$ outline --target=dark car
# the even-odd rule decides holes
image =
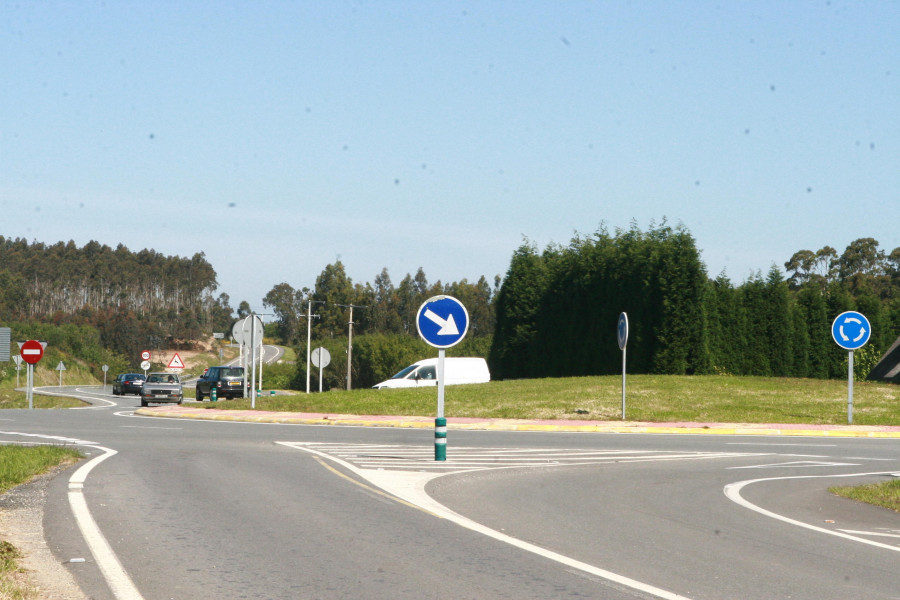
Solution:
[[[126,373],[118,375],[114,382],[112,391],[114,395],[135,394],[140,394],[145,379],[145,375],[141,373]]]
[[[201,401],[206,397],[212,397],[212,390],[216,389],[216,399],[227,398],[231,399],[245,396],[245,386],[244,371],[243,367],[223,366],[215,366],[209,368],[206,373],[197,380],[195,390],[196,401]]]

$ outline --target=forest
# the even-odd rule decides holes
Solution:
[[[34,321],[92,326],[99,330],[100,340],[105,347],[126,356],[135,356],[144,348],[175,347],[231,326],[234,319],[227,294],[212,297],[217,288],[216,273],[202,253],[186,258],[167,256],[153,250],[130,251],[121,243],[114,249],[92,241],[79,248],[73,241],[50,244],[0,237],[0,321],[7,323]]]
[[[758,375],[828,378],[846,377],[847,354],[831,340],[830,323],[843,310],[859,310],[872,322],[872,340],[855,354],[856,373],[865,375],[900,334],[900,247],[886,253],[872,237],[855,240],[841,253],[828,246],[815,251],[799,250],[785,262],[783,270],[775,265],[736,285],[723,274],[710,278],[689,230],[664,223],[649,229],[603,230],[540,250],[526,240],[513,254],[504,277],[430,284],[422,267],[395,284],[385,268],[369,283],[353,283],[341,261],[325,266],[311,287],[295,288],[287,282],[275,284],[263,300],[270,315],[266,335],[306,356],[307,337],[330,351],[333,362],[325,378],[325,388],[345,388],[348,350],[352,352],[352,387],[368,386],[386,378],[405,365],[435,353],[416,335],[415,316],[423,301],[439,293],[455,296],[467,307],[471,324],[467,338],[447,354],[487,356],[494,379],[612,374],[622,368],[615,327],[621,311],[629,315],[628,370],[633,373]],[[142,348],[176,347],[209,338],[214,331],[230,332],[234,321],[250,312],[246,301],[234,310],[226,293],[217,294],[216,272],[201,252],[190,258],[166,256],[153,250],[130,251],[121,244],[114,249],[93,241],[80,248],[71,242],[50,245],[0,238],[0,326],[18,322],[74,327],[95,331],[101,345],[132,363]],[[307,376],[305,360],[299,360],[289,386],[302,390]]]
[[[786,276],[773,264],[764,276],[760,271],[738,286],[723,274],[713,279],[708,276],[693,238],[684,227],[672,228],[664,223],[645,232],[636,228],[576,237],[568,246],[553,245],[540,252],[527,242],[516,250],[494,303],[496,326],[489,360],[494,376],[505,378],[571,376],[620,372],[621,358],[615,335],[619,313],[628,313],[630,332],[627,348],[628,372],[670,374],[717,374],[827,378],[846,376],[848,355],[830,338],[833,318],[847,310],[857,310],[867,316],[873,326],[870,342],[855,353],[855,376],[864,376],[900,334],[900,247],[886,254],[872,237],[854,240],[841,255],[829,246],[816,251],[800,250],[784,263]]]

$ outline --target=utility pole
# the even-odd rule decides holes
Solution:
[[[308,322],[307,352],[306,353],[307,357],[306,364],[306,393],[310,394],[310,375],[311,353],[311,322],[313,317],[317,318],[321,315],[313,315],[311,311],[311,306],[315,303],[324,305],[326,301],[314,301],[310,299],[308,301],[308,312],[307,316]]]
[[[368,306],[348,304],[347,305],[337,304],[337,306],[345,307],[349,307],[349,319],[348,326],[349,324],[348,337],[348,349],[347,353],[348,357],[347,362],[346,389],[351,390],[352,389],[351,378],[352,356],[352,346],[353,316],[353,308],[365,308]]]

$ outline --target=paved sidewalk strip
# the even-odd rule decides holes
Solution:
[[[499,419],[447,417],[447,429],[468,430],[626,433],[753,435],[888,438],[900,439],[900,426],[821,425],[799,424],[740,424],[688,422],[662,423],[615,421]],[[181,406],[160,406],[136,409],[135,413],[143,416],[243,422],[319,425],[415,428],[434,428],[434,418],[422,416],[353,415],[243,410],[224,410]]]

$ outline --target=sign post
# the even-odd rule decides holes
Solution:
[[[853,416],[853,392],[854,370],[854,350],[861,348],[868,342],[871,336],[871,326],[867,318],[859,312],[851,311],[845,311],[836,317],[832,324],[831,332],[834,340],[840,347],[849,351],[848,362],[848,424],[852,424]]]
[[[323,383],[323,369],[330,364],[331,357],[329,351],[325,348],[320,346],[311,351],[311,356],[312,364],[319,368],[319,392],[322,393]]]
[[[438,381],[437,416],[435,422],[435,461],[446,461],[446,443],[447,439],[446,420],[444,416],[445,349],[459,343],[466,335],[469,325],[469,316],[463,304],[453,296],[439,295],[428,299],[420,306],[416,319],[417,328],[421,338],[430,345],[439,349],[437,372]]]
[[[28,399],[29,409],[33,409],[34,365],[41,360],[46,344],[35,340],[30,340],[20,344],[20,354],[23,360],[28,364],[26,382],[26,395]]]
[[[621,409],[623,421],[626,417],[626,347],[629,330],[629,326],[627,313],[622,312],[619,317],[617,329],[617,339],[619,347],[622,352],[622,402]]]
[[[16,386],[18,389],[20,382],[19,373],[21,369],[21,365],[22,359],[21,355],[14,355],[13,359],[16,365],[15,370],[16,368]]]
[[[64,365],[63,361],[60,361],[56,368],[59,372],[59,386],[62,387],[63,377],[63,373],[66,369],[65,365]]]

